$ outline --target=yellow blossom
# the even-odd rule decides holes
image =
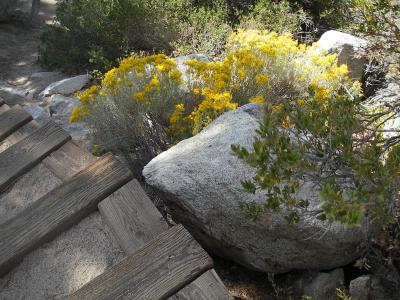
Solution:
[[[255,96],[257,97],[250,98],[249,101],[251,103],[258,103],[263,105],[265,104],[265,100],[263,96]]]
[[[259,84],[264,84],[268,82],[269,80],[269,79],[266,75],[260,74],[258,74],[255,79],[256,79],[256,83]]]
[[[145,97],[145,93],[143,92],[137,92],[133,94],[133,98],[138,101],[143,101]]]

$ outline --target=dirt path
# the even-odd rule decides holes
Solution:
[[[14,97],[4,95],[5,91],[15,90],[14,92],[23,96],[24,90],[32,89],[32,85],[35,85],[35,82],[30,82],[30,76],[35,73],[47,71],[38,64],[38,50],[40,39],[40,35],[46,24],[52,23],[55,13],[57,0],[41,0],[41,4],[39,14],[30,26],[24,26],[19,23],[0,23],[0,90],[4,90],[1,94],[9,104],[21,103],[22,99],[17,99]]]

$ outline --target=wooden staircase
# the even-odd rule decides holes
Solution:
[[[14,188],[14,182],[24,174],[36,166],[41,164],[62,181],[60,185],[8,220],[0,220],[0,276],[6,274],[21,262],[27,254],[51,240],[98,209],[105,222],[111,229],[126,257],[68,297],[70,299],[201,299],[233,299],[212,267],[213,263],[211,258],[181,225],[170,228],[146,194],[137,180],[133,179],[129,170],[110,153],[97,158],[79,146],[63,129],[51,122],[41,126],[19,106],[9,107],[0,97],[0,141],[2,148],[0,155],[0,193]]]

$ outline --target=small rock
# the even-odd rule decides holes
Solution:
[[[42,98],[50,96],[54,94],[70,95],[71,94],[82,89],[89,81],[89,79],[88,75],[80,75],[70,78],[64,79],[60,81],[55,82],[51,84],[44,90],[39,94],[39,98]]]
[[[344,273],[342,269],[336,269],[329,273],[325,273],[321,272],[316,274],[311,283],[305,286],[303,294],[312,298],[312,300],[336,300],[336,289],[344,285]]]
[[[49,117],[48,109],[37,104],[33,104],[31,105],[27,105],[22,108],[27,112],[32,115],[33,119],[35,119],[38,123],[42,125],[46,123],[50,120],[50,115]]]
[[[34,94],[30,94],[29,91],[24,88],[20,86],[10,84],[4,81],[0,81],[0,97],[7,100],[8,105],[12,106],[16,104],[22,104],[28,100],[32,100]]]
[[[189,78],[187,74],[188,66],[184,63],[189,60],[195,59],[199,61],[204,61],[208,62],[212,61],[212,58],[211,57],[204,54],[191,54],[189,55],[181,56],[174,58],[175,61],[177,65],[178,70],[181,71],[183,79],[186,80]]]
[[[370,299],[371,282],[371,278],[370,275],[364,275],[355,279],[350,282],[349,291],[350,295],[353,300],[365,300]]]
[[[329,53],[337,53],[338,57],[338,63],[347,65],[349,69],[349,74],[351,79],[362,81],[364,73],[364,66],[367,61],[367,57],[363,56],[361,52],[367,45],[367,41],[357,37],[348,34],[333,30],[331,30],[324,33],[319,40],[318,44],[321,48]]]
[[[76,97],[72,98],[61,95],[52,95],[49,101],[48,100],[49,111],[52,116],[56,115],[57,117],[61,118],[66,121],[68,120],[74,106],[80,106],[81,104],[79,100]]]
[[[37,99],[39,97],[39,93],[52,83],[63,79],[67,76],[59,72],[39,72],[33,74],[24,82],[23,87],[31,94],[33,99]]]
[[[69,117],[74,106],[79,106],[81,102],[76,98],[71,98],[60,95],[54,95],[49,99],[38,104],[27,105],[23,107],[25,111],[31,114],[36,121],[43,125],[44,124],[51,120],[62,127],[66,131],[69,133],[74,140],[80,142],[86,149],[91,150],[92,142],[89,129],[81,122],[69,123]]]

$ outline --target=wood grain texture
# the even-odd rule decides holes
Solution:
[[[172,296],[167,299],[172,300],[190,300],[194,299],[199,300],[216,300],[214,299],[223,300],[233,300],[234,298],[230,295],[225,286],[214,269],[213,269],[206,272],[190,284],[188,285]]]
[[[13,133],[0,143],[0,151],[3,151],[20,141],[28,136],[32,133],[40,128],[40,125],[34,120],[33,120],[23,126]]]
[[[121,188],[106,199],[99,203],[99,210],[102,216],[111,229],[119,244],[126,254],[130,255],[145,244],[163,232],[168,230],[168,226],[164,219],[142,188],[137,180],[134,179]]]
[[[62,180],[66,180],[70,178],[75,174],[83,169],[96,160],[96,157],[89,152],[78,145],[75,141],[71,140],[66,143],[56,150],[52,152],[42,160],[42,163],[59,178]],[[3,151],[28,136],[36,130],[40,128],[40,125],[34,120],[21,127],[0,144],[0,152]]]
[[[69,297],[69,299],[119,299],[152,300],[165,299],[177,291],[212,267],[212,260],[208,255],[186,230],[183,226],[178,225],[161,234],[131,255],[102,274],[93,280]]]
[[[107,154],[84,170],[80,172],[62,185],[56,188],[41,198],[10,220],[0,225],[0,276],[6,273],[22,259],[28,253],[44,243],[50,240],[82,219],[92,212],[96,210],[97,204],[131,179],[133,174],[110,154]]]
[[[77,173],[98,159],[86,150],[80,147],[74,140],[68,142],[56,151],[53,152],[49,155],[43,160],[43,164],[54,174],[63,181],[67,180],[72,177]]]
[[[130,255],[155,237],[168,229],[168,225],[147,195],[137,180],[133,180],[98,204],[99,210],[102,216],[111,229],[119,244],[126,254]],[[229,300],[233,299],[215,271],[212,270],[205,273],[170,298],[172,300],[183,300],[187,299],[206,300],[215,300],[213,299]]]
[[[0,141],[4,140],[7,137],[19,128],[27,123],[32,120],[32,116],[23,110],[19,105],[15,105],[15,106],[7,110],[0,114]]]
[[[52,122],[50,122],[45,125],[34,132],[30,135],[1,153],[0,154],[0,190],[4,189],[9,184],[20,175],[29,170],[37,164],[51,152],[58,148],[70,139],[70,136],[58,126]]]

